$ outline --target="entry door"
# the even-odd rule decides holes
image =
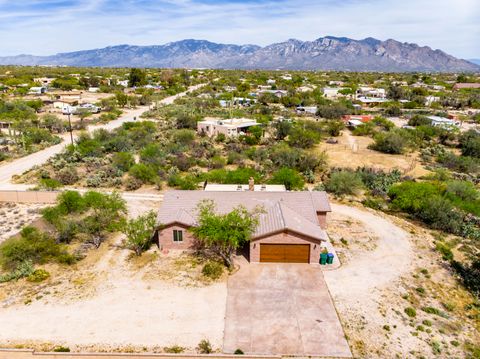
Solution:
[[[310,251],[310,244],[260,244],[260,262],[266,262],[289,263],[309,263]]]

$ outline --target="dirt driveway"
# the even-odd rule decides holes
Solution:
[[[229,278],[224,339],[224,352],[231,353],[238,349],[250,354],[316,355],[321,356],[352,357],[342,328],[319,267],[302,264],[285,264],[244,264],[239,272]]]

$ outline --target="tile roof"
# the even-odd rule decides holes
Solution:
[[[259,237],[284,230],[290,230],[319,240],[326,239],[326,235],[319,225],[316,212],[327,212],[331,211],[326,193],[317,191],[311,192],[306,191],[300,192],[262,192],[248,191],[244,192],[204,191],[170,191],[165,194],[163,202],[158,212],[157,223],[161,225],[169,225],[175,223],[179,223],[189,226],[196,225],[197,205],[203,200],[210,200],[214,201],[217,213],[227,213],[237,206],[242,205],[250,211],[258,207],[262,207],[264,211],[259,218],[259,224],[252,238]]]

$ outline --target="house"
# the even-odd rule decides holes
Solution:
[[[47,92],[47,88],[44,86],[40,86],[42,87],[31,87],[28,92],[28,94],[32,94],[39,95],[43,94]]]
[[[371,115],[345,115],[341,117],[343,121],[348,123],[350,121],[360,121],[361,123],[365,123],[370,122],[373,118],[373,116]]]
[[[239,191],[249,191],[247,190],[274,192],[285,192],[287,188],[283,185],[265,184],[256,185],[258,184],[253,184],[253,189],[250,184],[223,184],[209,183],[205,183],[204,187],[204,191],[222,191],[226,192]]]
[[[317,106],[298,106],[296,109],[296,113],[299,114],[307,114],[305,113],[316,115],[317,111]]]
[[[480,83],[457,83],[453,86],[453,90],[470,89],[480,89]]]
[[[338,92],[340,91],[344,88],[340,87],[326,87],[324,88],[323,89],[323,96],[327,98],[332,98],[334,99],[342,95]]]
[[[425,97],[425,105],[427,106],[431,106],[433,103],[438,102],[440,101],[440,97],[436,96],[435,96],[430,95]]]
[[[332,211],[326,193],[321,191],[279,192],[257,191],[180,191],[176,190],[166,192],[157,217],[157,229],[155,237],[161,250],[195,250],[198,241],[188,229],[197,225],[198,204],[205,200],[210,200],[214,202],[217,213],[228,213],[236,207],[242,205],[248,210],[261,209],[257,226],[250,240],[249,247],[249,259],[251,263],[269,262],[318,263],[320,254],[323,248],[332,248],[325,230],[327,213]]]
[[[460,126],[460,122],[455,120],[456,119],[451,119],[443,117],[437,116],[427,116],[431,121],[431,126],[435,127],[439,127],[447,129]]]
[[[209,136],[215,136],[219,134],[223,134],[226,136],[236,136],[244,134],[248,131],[248,127],[257,126],[258,124],[256,120],[243,118],[234,118],[232,119],[208,119],[201,121],[197,122],[197,131],[199,134],[203,133]]]
[[[359,87],[356,92],[356,98],[359,99],[363,98],[368,99],[386,99],[386,90],[382,88],[363,87]]]
[[[48,86],[57,78],[40,77],[42,78],[35,78],[33,79],[35,83],[41,84],[41,86],[49,87]]]
[[[270,93],[274,95],[279,98],[280,98],[284,97],[288,95],[288,91],[284,90],[277,90],[267,89],[263,89],[258,91],[258,94],[263,94]]]

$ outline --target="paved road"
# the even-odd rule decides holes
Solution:
[[[0,165],[0,189],[16,189],[10,183],[11,177],[14,175],[19,175],[30,169],[33,165],[40,165],[46,162],[51,157],[61,152],[70,142],[70,134],[67,133],[61,136],[63,141],[60,144],[49,147],[43,150],[15,160],[2,165]],[[149,108],[146,105],[132,110],[126,110],[122,116],[115,120],[103,125],[99,125],[89,126],[87,130],[89,132],[99,129],[111,130],[121,126],[123,123],[133,121],[134,117],[140,118],[138,117]],[[178,98],[186,95],[188,92],[193,91],[205,85],[206,84],[198,84],[200,85],[191,86],[187,91],[171,96],[159,101],[159,104],[166,105],[171,104]],[[74,134],[74,141],[76,137]]]
[[[348,357],[352,356],[341,325],[331,299],[320,268],[312,265],[283,263],[279,264],[264,263],[254,264],[244,263],[240,270],[228,279],[228,290],[223,352],[232,353],[237,349],[241,349],[247,354],[275,354],[286,355]]]

